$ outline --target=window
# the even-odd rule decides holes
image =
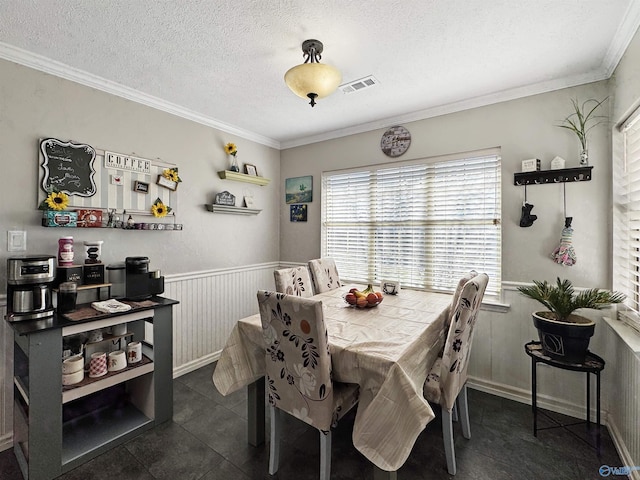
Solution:
[[[492,150],[403,163],[391,163],[364,168],[323,173],[322,186],[322,255],[334,257],[342,279],[364,283],[387,279],[398,280],[402,286],[439,291],[453,291],[460,277],[472,269],[488,273],[490,280],[486,294],[499,296],[501,281],[501,165],[498,148]]]
[[[622,145],[622,151],[614,151],[613,179],[614,205],[614,263],[614,289],[625,293],[627,297],[625,304],[628,308],[619,309],[620,318],[639,331],[640,325],[638,314],[640,310],[640,120],[640,111],[636,111],[620,128],[621,136],[617,135],[613,138],[621,138],[621,142],[614,142],[614,145]]]

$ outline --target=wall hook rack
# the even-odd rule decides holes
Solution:
[[[593,166],[581,166],[581,167],[551,170],[545,170],[529,172],[514,173],[514,185],[518,186],[548,184],[549,183],[560,183],[586,181],[590,181],[591,179]]]

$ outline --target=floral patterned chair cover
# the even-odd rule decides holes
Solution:
[[[275,270],[274,275],[276,291],[282,293],[308,298],[314,295],[313,287],[309,271],[307,266],[300,266],[296,267]]]
[[[466,384],[468,363],[473,337],[473,332],[478,313],[489,278],[486,274],[482,273],[467,280],[461,290],[453,311],[442,357],[438,358],[427,377],[423,391],[426,399],[430,402],[440,404],[442,410],[443,436],[448,472],[454,476],[456,472],[455,453],[453,443],[453,432],[452,425],[454,404],[458,403],[461,420],[462,433],[465,438],[470,438]]]
[[[314,286],[315,293],[323,293],[340,287],[341,285],[337,268],[335,262],[332,258],[323,258],[319,259],[310,260],[308,264],[311,274]]]
[[[358,402],[359,388],[357,384],[344,384],[332,381],[331,355],[328,348],[328,337],[323,315],[322,302],[297,296],[259,290],[257,294],[266,348],[266,365],[268,397],[271,411],[271,445],[269,467],[269,474],[273,475],[278,471],[279,455],[280,410],[284,411],[319,430],[321,443],[321,480],[330,479],[331,451],[331,427]]]

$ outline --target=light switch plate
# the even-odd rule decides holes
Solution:
[[[7,231],[7,248],[9,252],[27,251],[27,246],[26,231]]]

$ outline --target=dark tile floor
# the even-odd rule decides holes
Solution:
[[[221,396],[212,384],[211,377],[215,365],[209,365],[176,379],[174,383],[174,421],[163,424],[61,476],[60,480],[230,480],[267,479],[268,443],[258,448],[249,446],[246,441],[246,388],[227,397]],[[462,437],[459,425],[455,424],[455,447],[458,467],[457,480],[548,479],[586,480],[603,478],[597,473],[601,465],[622,466],[606,428],[602,429],[602,454],[600,458],[584,443],[562,429],[556,429],[539,432],[537,438],[532,435],[532,414],[529,406],[469,389],[469,397],[472,438],[468,441]],[[290,417],[283,433],[281,463],[277,478],[281,480],[294,480],[319,478],[319,441],[317,431]],[[398,480],[427,480],[453,478],[447,474],[441,433],[439,413],[418,439],[408,460],[398,473]],[[351,437],[354,416],[351,412],[343,419],[333,435],[332,479],[364,480],[373,478],[373,466],[352,446]],[[12,449],[0,453],[0,480],[21,480],[21,476]],[[586,435],[585,426],[575,427],[576,432]],[[550,425],[543,418],[540,426]]]

